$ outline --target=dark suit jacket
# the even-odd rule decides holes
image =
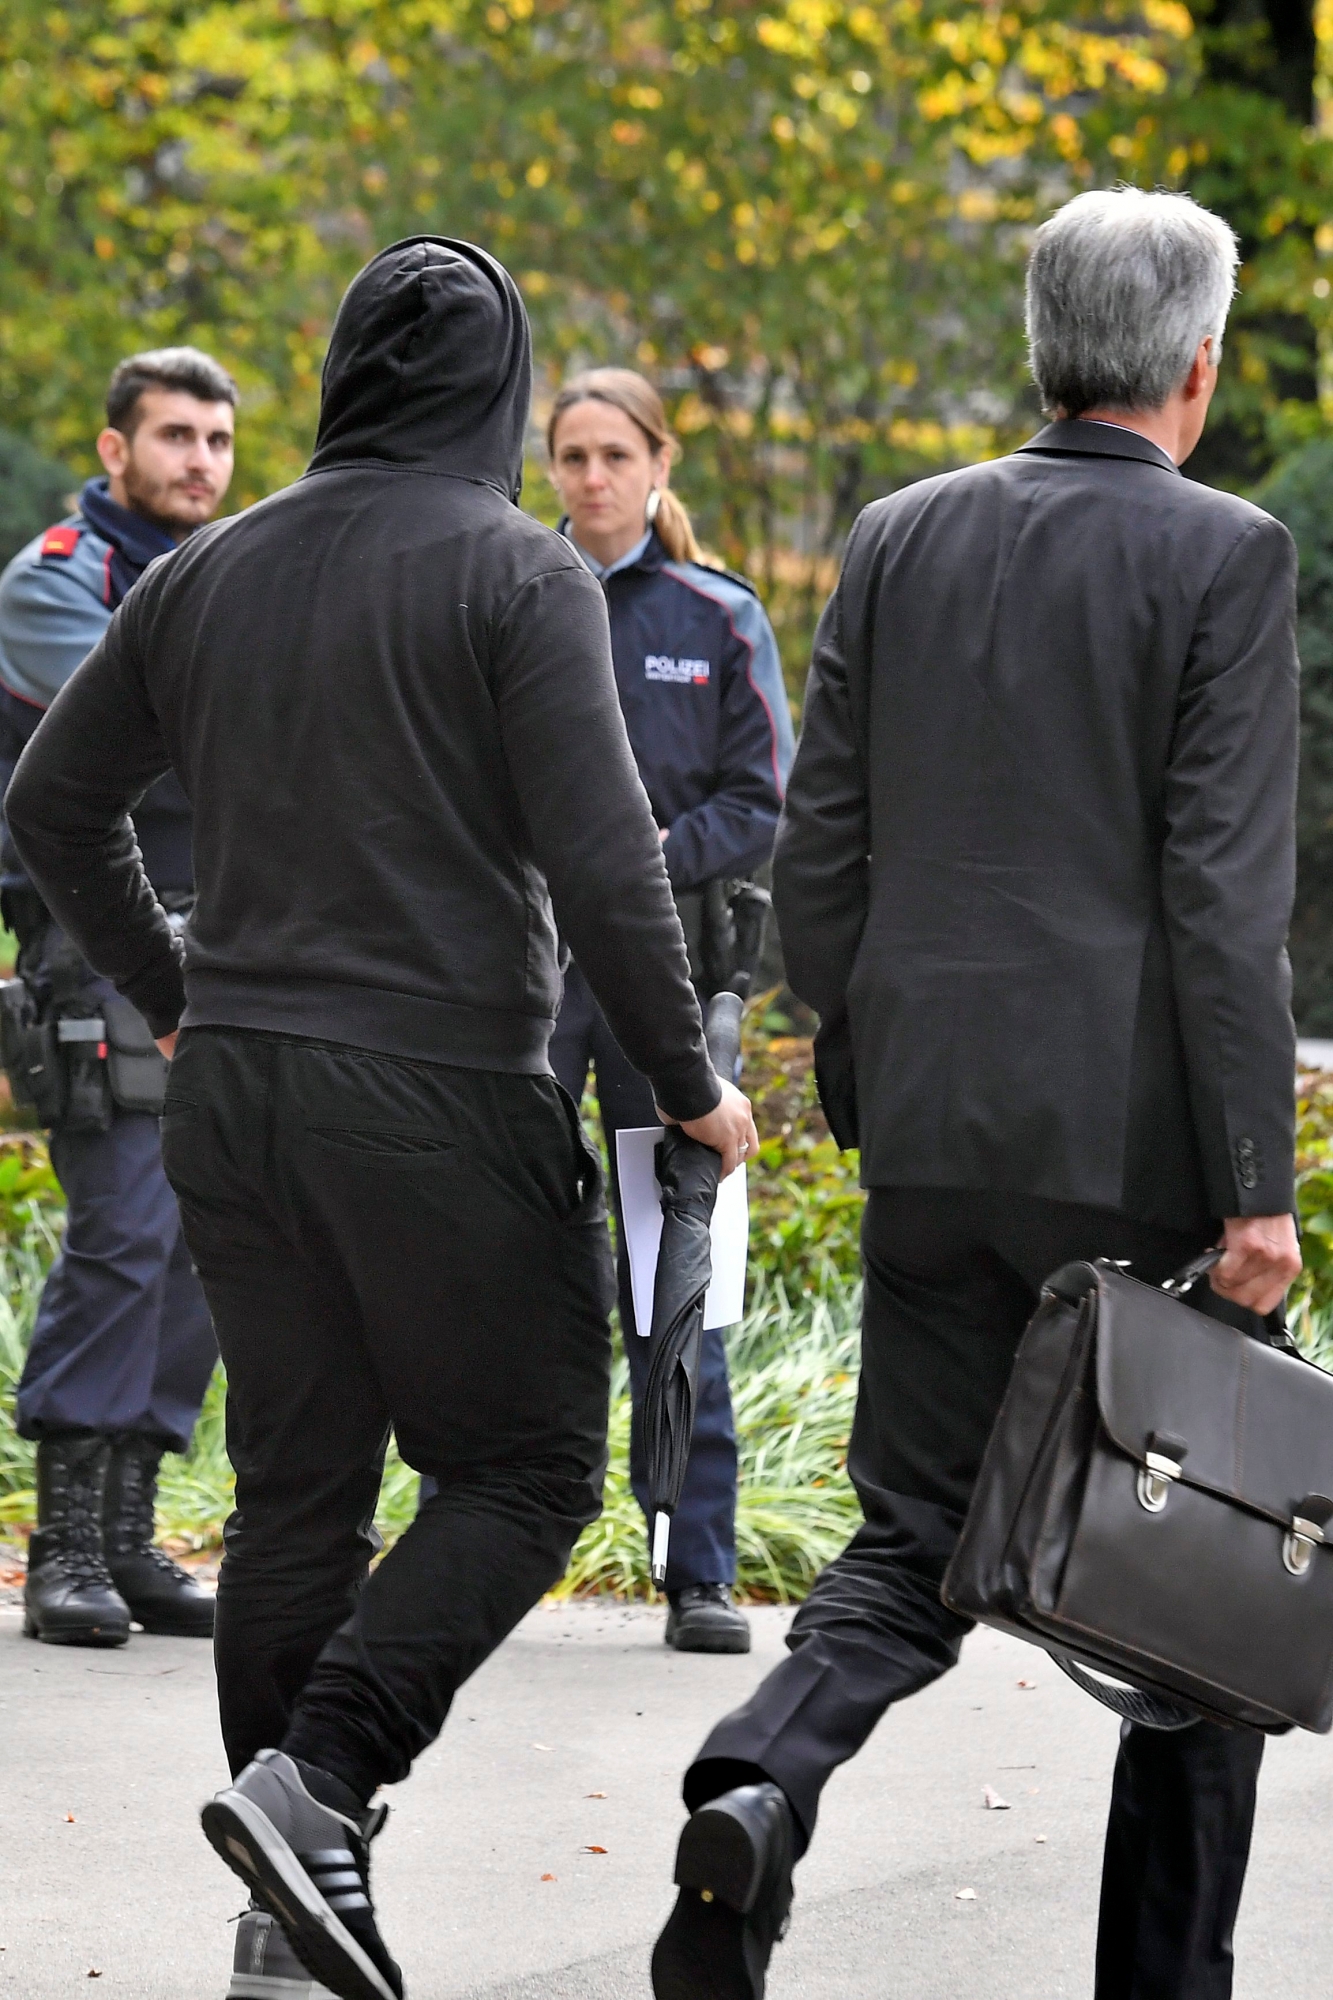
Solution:
[[[1294,637],[1295,548],[1284,527],[1247,502],[1185,481],[1164,453],[1135,432],[1083,421],[1053,423],[1013,456],[915,484],[864,510],[851,533],[840,583],[819,625],[800,744],[775,852],[775,901],[791,986],[822,1015],[821,1086],[843,1143],[854,1139],[853,1071],[864,1183],[1006,1190],[1101,1206],[1188,1230],[1227,1215],[1282,1213],[1293,1205],[1294,1043],[1285,942],[1292,900],[1298,668]]]

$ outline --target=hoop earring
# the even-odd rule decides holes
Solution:
[[[651,528],[655,521],[659,510],[663,489],[655,487],[651,491],[645,506],[645,521],[647,526]]]

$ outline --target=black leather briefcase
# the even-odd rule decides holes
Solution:
[[[1333,1378],[1290,1352],[1242,1334],[1101,1260],[1067,1264],[1049,1278],[1025,1334],[942,1594],[951,1610],[1042,1644],[1092,1692],[1103,1691],[1078,1669],[1091,1668],[1130,1685],[1119,1711],[1158,1726],[1180,1726],[1198,1715],[1270,1729],[1330,1730],[1333,1713]]]

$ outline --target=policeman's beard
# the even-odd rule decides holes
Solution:
[[[122,482],[130,509],[168,534],[179,539],[185,537],[206,523],[212,512],[201,518],[180,516],[169,511],[171,488],[168,483],[155,480],[139,468],[135,461],[132,449],[122,476]]]

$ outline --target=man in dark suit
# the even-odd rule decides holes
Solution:
[[[1220,1236],[1226,1253],[1194,1304],[1252,1328],[1301,1268],[1293,1220],[1293,1034],[1284,943],[1292,898],[1297,719],[1293,546],[1284,528],[1249,504],[1179,476],[1204,426],[1237,262],[1232,231],[1185,197],[1117,190],[1078,197],[1038,232],[1027,287],[1032,369],[1053,422],[1012,457],[917,483],[862,513],[817,637],[803,730],[775,855],[775,896],[791,985],[820,1013],[820,1087],[838,1138],[863,1149],[864,1366],[848,1465],[866,1520],[793,1621],[789,1657],[710,1735],[686,1778],[678,1902],[653,1958],[658,2000],[756,1999],[791,1901],[791,1865],[811,1838],[821,1788],[888,1708],[953,1666],[969,1624],[943,1607],[939,1593],[1022,1330],[1047,1272],[1070,1258],[1117,1257],[1156,1283]],[[1102,1887],[1096,2000],[1225,2000],[1232,1987],[1231,1933],[1246,1865],[1262,1736],[1201,1722],[1175,1735],[1127,1727],[1116,1767]]]

